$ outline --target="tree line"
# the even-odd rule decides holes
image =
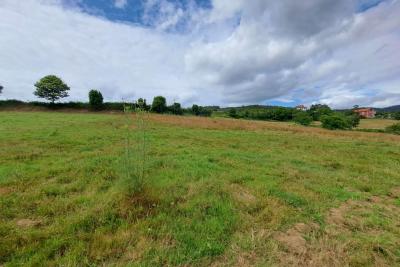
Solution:
[[[161,114],[168,113],[176,115],[182,115],[186,113],[192,114],[196,116],[211,116],[212,110],[207,107],[203,107],[195,104],[190,108],[183,108],[180,103],[175,102],[168,106],[167,103],[166,98],[162,96],[158,96],[154,97],[153,102],[148,106],[146,99],[140,98],[136,101],[129,103],[122,102],[104,103],[104,99],[102,94],[99,90],[93,89],[88,92],[89,108],[94,111],[107,110],[123,110],[125,105],[131,105],[132,108]],[[34,95],[38,97],[50,101],[49,107],[57,107],[56,101],[69,96],[70,87],[60,78],[54,75],[49,75],[42,78],[34,84],[35,88]],[[83,103],[75,102],[65,103],[61,104],[62,107],[79,108],[84,108],[87,106]],[[19,104],[24,102],[17,101],[7,101],[13,104]],[[33,104],[43,106],[43,103],[33,102]],[[0,85],[0,94],[4,87]]]
[[[309,126],[315,121],[320,121],[323,128],[334,130],[335,129],[351,129],[358,126],[361,118],[354,110],[338,111],[334,111],[328,105],[316,104],[311,106],[309,110],[305,111],[293,108],[281,107],[259,108],[255,107],[239,108],[230,108],[224,113],[229,117],[237,119],[267,120],[276,121],[292,121],[305,126]],[[214,111],[219,111],[220,107],[203,107],[195,104],[190,108],[183,108],[180,103],[175,102],[168,106],[165,96],[155,96],[151,104],[147,104],[146,99],[141,98],[131,103],[104,103],[104,99],[102,93],[98,90],[93,89],[89,91],[88,95],[89,101],[89,108],[94,111],[105,110],[124,110],[125,105],[129,104],[132,108],[162,114],[167,113],[176,115],[191,114],[197,116],[211,116]],[[40,98],[50,101],[50,107],[54,107],[56,101],[69,96],[70,87],[58,77],[54,75],[49,75],[44,77],[34,84],[35,88],[34,95]],[[86,103],[71,102],[60,104],[64,107],[77,108],[86,108]],[[391,114],[391,117],[400,121],[400,112]],[[22,102],[13,100],[11,104],[24,103]],[[0,85],[0,94],[3,90],[3,86]],[[35,102],[43,107],[44,103]]]
[[[246,119],[278,121],[293,121],[304,126],[309,126],[315,121],[320,121],[323,128],[330,129],[351,129],[358,126],[361,118],[354,110],[350,110],[343,112],[339,112],[332,110],[328,105],[316,104],[311,106],[309,110],[305,111],[286,107],[272,107],[260,109],[261,108],[230,108],[227,113],[228,117],[239,119],[239,118]]]

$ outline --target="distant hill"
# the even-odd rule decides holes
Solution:
[[[260,105],[245,105],[247,106],[230,107],[224,107],[219,109],[222,111],[226,111],[231,109],[235,109],[240,111],[241,110],[266,110],[281,107],[279,106]]]
[[[375,109],[381,111],[386,112],[400,112],[400,105],[394,105],[396,106],[392,106],[384,108],[377,108]]]

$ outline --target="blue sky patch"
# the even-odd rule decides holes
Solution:
[[[112,21],[120,21],[124,22],[142,24],[148,26],[146,22],[143,19],[145,4],[145,0],[128,0],[126,6],[122,8],[115,7],[115,0],[82,0],[76,4],[85,12],[94,15],[104,17]],[[186,0],[177,0],[169,2],[184,10],[188,8],[189,4],[192,1]],[[194,2],[198,7],[208,9],[212,7],[210,0],[195,0]],[[157,12],[152,10],[153,13],[151,13],[155,18],[159,15]]]

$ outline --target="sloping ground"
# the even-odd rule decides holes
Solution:
[[[384,129],[387,127],[397,123],[400,123],[400,121],[396,120],[384,119],[364,119],[360,121],[359,129]]]
[[[145,118],[145,131],[136,125],[140,121],[133,116],[97,114],[45,113],[23,113],[1,112],[0,120],[0,265],[21,266],[55,265],[70,266],[95,265],[136,266],[400,266],[400,137],[386,134],[336,131],[330,131],[281,123],[151,115]],[[145,172],[145,188],[137,194],[131,190],[133,182],[126,174],[126,170],[138,166],[143,158],[141,154],[143,135],[146,141]],[[128,134],[133,159],[131,164],[125,161]]]

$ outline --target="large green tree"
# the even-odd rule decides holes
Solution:
[[[151,109],[154,112],[159,113],[163,113],[167,111],[166,98],[162,96],[157,96],[155,97],[154,97]]]
[[[313,118],[313,120],[318,121],[324,115],[329,115],[333,114],[333,110],[327,105],[323,104],[314,104],[316,105],[312,105],[308,111],[308,112]]]
[[[60,78],[54,75],[48,75],[39,80],[35,85],[36,89],[34,93],[34,95],[38,96],[39,98],[43,98],[50,101],[53,103],[61,98],[67,97],[68,96],[68,92],[70,89]]]

